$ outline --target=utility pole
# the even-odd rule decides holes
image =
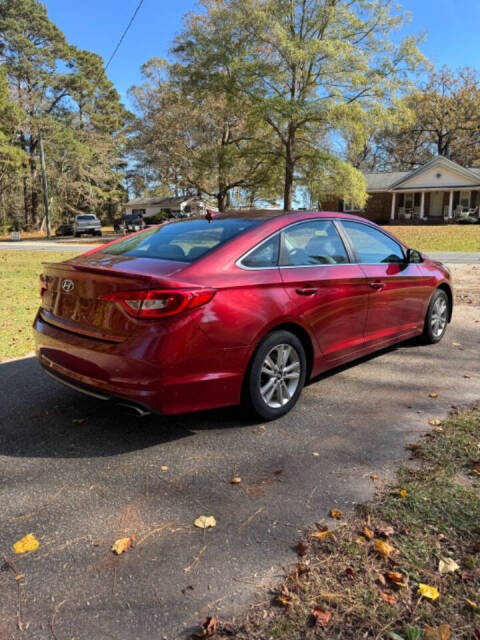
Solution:
[[[46,222],[47,238],[50,239],[50,217],[48,195],[48,187],[46,175],[45,158],[44,153],[42,133],[39,129],[39,147],[41,166],[42,175],[43,195],[45,212]]]

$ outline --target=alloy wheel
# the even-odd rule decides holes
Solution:
[[[431,317],[431,329],[432,333],[435,338],[439,338],[443,334],[448,320],[447,315],[448,309],[446,300],[443,296],[439,296],[434,303],[432,310]]]
[[[272,348],[268,353],[265,358],[261,368],[260,381],[260,392],[263,400],[268,407],[273,409],[280,408],[287,404],[295,393],[299,384],[301,372],[301,364],[300,357],[295,348],[289,344],[279,344]]]

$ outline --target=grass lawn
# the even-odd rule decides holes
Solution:
[[[0,292],[0,361],[24,355],[30,352],[34,347],[31,325],[39,305],[39,276],[42,270],[42,262],[49,261],[59,261],[74,257],[74,252],[65,252],[27,251],[13,250],[0,252]]]
[[[384,228],[396,236],[409,247],[422,251],[451,251],[480,252],[480,225],[454,225],[432,226],[428,225],[408,226],[399,226],[389,225]]]
[[[397,485],[386,490],[348,519],[341,517],[333,531],[319,525],[298,544],[298,563],[287,572],[285,580],[271,594],[271,604],[265,604],[265,595],[258,607],[253,606],[247,619],[235,624],[235,637],[239,640],[275,639],[306,640],[321,638],[332,640],[454,640],[480,638],[480,411],[476,409],[452,415],[411,448],[414,463],[400,470]],[[218,624],[220,638],[227,638],[230,624]]]

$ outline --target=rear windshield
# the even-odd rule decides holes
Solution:
[[[231,218],[219,220],[191,220],[165,224],[158,227],[153,227],[104,249],[103,253],[109,254],[170,260],[185,262],[192,262],[205,254],[209,251],[219,246],[248,229],[259,224],[259,220]]]
[[[76,218],[77,222],[79,220],[96,220],[96,216],[92,214],[88,215],[77,215]]]

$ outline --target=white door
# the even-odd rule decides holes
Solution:
[[[436,192],[431,192],[430,197],[430,216],[439,217],[443,215],[443,192],[438,191]]]

